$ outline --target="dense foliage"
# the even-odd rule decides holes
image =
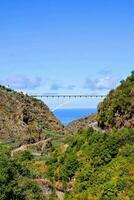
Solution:
[[[99,106],[98,117],[100,129],[99,127],[79,129],[78,133],[72,134],[61,134],[46,128],[46,123],[54,127],[62,127],[56,119],[51,114],[48,109],[44,108],[42,102],[35,100],[6,88],[0,86],[0,109],[1,113],[0,118],[0,138],[5,140],[0,140],[0,200],[43,200],[47,199],[52,200],[125,200],[134,200],[134,113],[134,71],[125,81],[121,81],[121,85],[116,89],[111,91],[109,94]],[[10,139],[17,133],[23,138],[19,128],[26,128],[28,136],[35,139],[31,141],[31,144],[22,144]],[[41,132],[39,130],[40,128],[45,130],[46,138],[39,137]],[[85,122],[89,122],[89,118],[81,120],[85,127]],[[95,116],[91,121],[97,120]],[[15,102],[18,101],[17,108]],[[50,116],[49,121],[47,116]],[[38,137],[37,142],[35,137]]]
[[[34,157],[28,150],[17,154],[12,158],[9,153],[10,149],[8,145],[0,144],[0,200],[8,200],[12,199],[19,200],[46,199],[42,196],[42,192],[40,189],[44,189],[44,194],[48,195],[48,199],[57,200],[57,191],[63,192],[65,200],[130,200],[134,200],[134,129],[124,129],[117,131],[112,131],[107,133],[95,131],[91,128],[87,129],[79,130],[78,135],[70,136],[63,142],[53,141],[50,150],[45,154],[39,157]],[[43,188],[41,186],[43,181]],[[47,188],[47,193],[45,192]]]
[[[111,128],[115,127],[118,128],[125,127],[130,128],[134,128],[134,70],[131,75],[125,80],[121,81],[121,85],[116,89],[111,91],[109,94],[99,106],[98,109],[98,118],[99,126],[102,128]]]
[[[10,156],[9,151],[9,147],[6,145],[0,145],[0,200],[43,200],[44,198],[41,191],[38,186],[36,182],[35,183],[34,178],[33,176],[28,168],[28,163],[32,160],[32,156],[29,152],[25,152],[19,156],[15,159],[12,159]]]
[[[133,200],[134,198],[134,157],[134,130],[130,129],[125,129],[118,131],[114,131],[107,133],[93,131],[93,128],[82,130],[76,135],[71,137],[67,143],[68,144],[62,144],[54,149],[46,156],[41,158],[44,161],[45,173],[41,175],[49,179],[58,190],[64,191],[65,195],[64,199],[69,200],[88,200],[88,199],[92,200],[96,199],[101,200],[127,200],[125,199]]]

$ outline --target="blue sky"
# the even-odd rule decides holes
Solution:
[[[7,85],[15,89],[26,91],[31,94],[41,93],[64,94],[95,94],[107,94],[110,89],[118,85],[119,81],[127,77],[134,68],[134,28],[133,24],[134,20],[134,1],[132,0],[75,0],[25,0],[21,1],[15,0],[1,0],[0,3],[0,83]],[[99,101],[86,100],[73,102],[68,106],[77,107],[95,107]]]

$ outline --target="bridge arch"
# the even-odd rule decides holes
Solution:
[[[84,100],[87,100],[89,99],[89,101],[94,99],[98,100],[98,102],[104,99],[106,95],[86,94],[85,95],[81,94],[62,94],[52,95],[54,94],[50,95],[46,94],[47,95],[32,95],[32,97],[40,99],[44,101],[44,103],[48,105],[48,106],[51,110],[53,112],[57,110],[62,108],[66,108],[66,106],[69,107],[69,103],[71,105],[72,101],[75,105],[75,103],[79,103],[77,102],[83,100],[85,101],[83,102],[87,102]]]

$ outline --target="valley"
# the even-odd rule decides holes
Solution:
[[[73,122],[65,126],[58,120],[44,103],[39,100],[6,88],[2,86],[0,88],[0,174],[0,200],[12,199],[31,200],[35,199],[40,200],[127,200],[134,200],[134,73],[132,72],[130,76],[119,85],[116,89],[112,90],[99,106],[97,114],[92,115]]]

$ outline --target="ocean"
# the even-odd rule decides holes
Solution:
[[[92,109],[90,108],[86,108],[82,109],[84,108],[76,109],[76,108],[74,109],[58,109],[54,111],[54,115],[65,125],[66,125],[71,122],[71,121],[76,120],[82,117],[85,117],[89,115],[97,112],[97,109],[93,108]]]

